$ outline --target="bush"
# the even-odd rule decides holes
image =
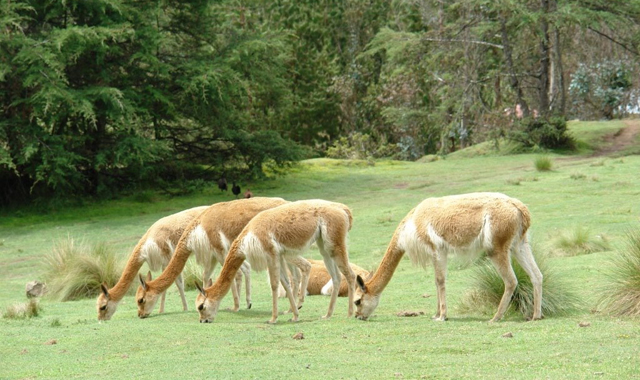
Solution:
[[[123,270],[123,265],[113,251],[111,251],[105,243],[99,243],[89,247],[83,243],[77,243],[73,238],[69,238],[56,244],[51,254],[45,256],[45,278],[50,296],[62,301],[72,300],[96,296],[100,291],[100,285],[104,282],[111,286],[117,282]]]
[[[607,283],[600,291],[602,295],[599,307],[602,310],[614,315],[640,316],[640,231],[635,231],[627,233],[627,242],[625,248],[619,252],[610,259],[608,270],[605,272]]]
[[[608,240],[605,236],[601,235],[592,236],[591,231],[587,228],[579,226],[573,231],[561,233],[553,242],[554,250],[554,256],[575,256],[583,254],[588,254],[598,252],[610,250],[610,245]]]
[[[540,118],[525,118],[516,123],[513,130],[508,133],[507,137],[512,140],[522,144],[526,148],[536,147],[550,149],[573,148],[575,144],[573,140],[567,133],[567,126],[566,119],[562,117],[552,117],[548,119]]]
[[[10,319],[27,319],[39,316],[42,310],[42,309],[39,303],[36,299],[32,299],[26,303],[15,304],[8,307],[3,314],[3,318]]]
[[[552,167],[552,160],[547,156],[538,156],[534,161],[534,165],[537,171],[550,171]]]
[[[403,145],[399,145],[388,144],[385,140],[377,141],[370,135],[357,132],[347,137],[341,137],[332,144],[326,151],[327,156],[331,158],[352,159],[357,159],[364,160],[370,158],[375,158],[390,157],[398,154],[403,155],[407,148]]]
[[[504,291],[504,285],[503,281],[489,260],[485,259],[475,268],[472,276],[474,283],[474,289],[468,292],[462,299],[460,308],[464,312],[475,312],[479,310],[489,315],[495,312],[499,304]],[[535,259],[543,275],[542,316],[552,316],[565,314],[572,310],[576,309],[579,304],[579,298],[567,286],[556,272],[552,270],[545,255],[534,253]],[[518,280],[518,284],[510,304],[509,312],[517,311],[528,317],[533,314],[533,288],[529,277],[519,264],[514,261],[513,268]]]
[[[572,110],[575,116],[588,119],[603,117],[607,119],[615,118],[617,112],[627,104],[637,104],[637,99],[633,99],[633,73],[630,67],[634,66],[621,61],[605,61],[589,65],[580,64],[578,68],[572,75],[569,90],[572,97],[574,106]]]

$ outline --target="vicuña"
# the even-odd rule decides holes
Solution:
[[[341,281],[340,272],[344,275],[348,284],[349,304],[349,317],[353,314],[353,297],[355,276],[349,265],[347,246],[347,236],[352,224],[352,216],[348,207],[342,204],[320,200],[306,200],[287,204],[260,213],[248,224],[233,243],[218,279],[214,285],[205,289],[201,288],[196,300],[196,306],[200,314],[200,322],[212,322],[217,313],[220,302],[227,292],[233,281],[234,275],[246,258],[254,269],[260,271],[268,268],[272,294],[272,316],[268,323],[275,323],[278,316],[278,287],[280,282],[284,286],[293,316],[291,321],[298,321],[298,309],[285,271],[286,262],[301,256],[312,243],[316,242],[323,257],[324,262],[335,284]],[[332,315],[338,294],[339,287],[334,287],[332,292],[326,319]],[[300,289],[307,289],[304,278]]]
[[[534,259],[528,240],[527,232],[530,226],[530,214],[526,206],[518,200],[499,193],[472,193],[467,194],[426,199],[410,212],[400,223],[377,270],[367,282],[358,276],[356,291],[356,317],[365,320],[371,315],[378,305],[381,294],[389,282],[404,253],[408,254],[413,263],[425,267],[430,260],[434,266],[437,295],[437,308],[434,319],[438,321],[447,320],[447,311],[445,287],[448,254],[458,252],[479,252],[484,250],[504,281],[505,289],[496,313],[491,321],[498,321],[504,316],[518,282],[511,266],[511,252],[530,278],[534,289],[534,308],[532,319],[542,319],[541,305],[543,277]]]
[[[252,218],[262,211],[288,203],[280,198],[272,198],[256,197],[214,204],[206,209],[187,226],[176,247],[174,255],[166,268],[159,277],[153,280],[149,274],[146,279],[140,276],[140,285],[137,290],[136,295],[138,307],[138,317],[147,318],[153,310],[158,298],[181,273],[191,253],[195,253],[197,263],[206,268],[202,283],[206,284],[218,262],[223,263],[232,242]],[[247,307],[251,308],[250,287],[250,267],[248,263],[243,266],[242,271],[246,279],[246,295]],[[234,281],[233,291],[234,299],[234,310],[239,310],[238,284]]]
[[[119,280],[111,289],[104,282],[101,286],[102,292],[98,297],[97,302],[98,320],[109,320],[115,312],[119,303],[126,293],[142,265],[146,262],[152,271],[164,270],[172,255],[175,247],[183,232],[192,220],[205,210],[209,206],[202,206],[183,211],[160,219],[152,225],[140,240],[134,249]],[[183,310],[187,311],[187,305],[184,293],[184,285],[182,275],[178,274],[175,279],[182,300]],[[162,292],[162,298],[160,306],[160,314],[164,311],[166,292]]]
[[[311,266],[308,283],[306,291],[307,295],[319,295],[330,296],[333,290],[333,281],[330,274],[322,260],[318,260],[308,259]],[[350,263],[351,268],[355,275],[358,275],[365,279],[369,277],[370,273],[366,270],[353,263]],[[340,297],[344,297],[348,295],[348,285],[344,277],[342,275],[338,296]],[[282,298],[287,296],[283,287],[280,287],[279,292],[279,297]],[[294,294],[297,292],[294,288]]]

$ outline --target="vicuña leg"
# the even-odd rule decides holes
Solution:
[[[298,307],[296,304],[295,298],[290,285],[289,277],[286,272],[286,270],[281,270],[280,275],[280,281],[285,290],[288,299],[290,304],[290,309],[293,315],[291,321],[296,322],[298,321]],[[280,258],[280,268],[286,268],[286,264],[281,255]]]
[[[332,274],[333,289],[332,294],[332,300],[335,294],[337,298],[341,284],[342,278],[339,273],[343,275],[347,283],[348,289],[348,317],[353,316],[354,312],[355,275],[349,263],[346,241],[342,241],[340,242],[336,242],[333,248],[333,257],[334,265],[339,271],[338,275],[335,278]]]
[[[275,324],[277,320],[278,316],[278,289],[281,282],[280,279],[280,261],[274,252],[268,259],[268,272],[272,293],[272,316],[268,323]],[[290,288],[289,291],[290,294]]]
[[[234,311],[238,311],[240,306],[239,303],[239,288],[238,284],[241,283],[242,279],[242,275],[241,271],[238,271],[233,281],[232,280],[231,288],[233,299],[234,307],[230,310]]]
[[[181,299],[183,306],[183,311],[188,311],[188,308],[186,299],[184,291],[184,280],[182,274],[181,274],[177,276],[175,283],[178,288]]]
[[[436,321],[444,321],[447,319],[446,286],[447,264],[447,255],[443,253],[438,255],[437,253],[433,256],[432,260],[434,268],[434,273],[437,297],[437,308],[436,313],[433,318]]]
[[[251,267],[248,261],[244,261],[240,269],[245,279],[245,300],[246,298],[247,309],[251,309],[252,305],[251,298]]]
[[[497,322],[502,318],[508,307],[514,292],[517,286],[518,282],[512,267],[509,255],[509,248],[508,247],[496,247],[492,253],[489,256],[494,266],[503,280],[505,287],[505,289],[496,313],[490,322]]]
[[[532,283],[534,294],[534,308],[532,318],[534,321],[542,318],[541,304],[542,296],[542,290],[543,276],[538,267],[532,254],[531,249],[526,237],[514,250],[514,256],[524,270],[528,275]]]
[[[294,266],[293,270],[297,270],[298,272],[292,288],[293,295],[298,297],[297,307],[300,309],[304,302],[310,274],[311,269],[311,265],[305,258],[298,256],[293,257],[287,257],[286,260]]]

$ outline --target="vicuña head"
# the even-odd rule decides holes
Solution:
[[[195,284],[199,292],[196,298],[195,304],[200,316],[200,323],[212,323],[217,315],[220,303],[220,300],[209,299],[206,297],[206,293],[202,286],[197,282]],[[209,287],[213,285],[210,279],[209,282],[206,286]]]
[[[158,300],[161,293],[153,292],[147,292],[149,289],[147,283],[153,280],[150,271],[147,273],[146,280],[140,273],[139,276],[140,285],[137,290],[135,298],[137,302],[138,308],[138,314],[139,318],[145,318],[149,316],[153,310]]]
[[[356,280],[356,288],[354,297],[355,301],[354,303],[356,307],[355,318],[362,320],[367,320],[369,317],[377,307],[379,303],[380,299],[380,294],[373,294],[369,292],[366,286],[364,279],[359,275],[357,275]]]
[[[105,283],[101,283],[101,292],[98,297],[97,304],[98,320],[102,321],[105,320],[110,320],[117,308],[119,301],[111,300],[108,287]]]
[[[446,295],[445,286],[448,254],[458,252],[476,253],[485,250],[506,286],[497,311],[491,321],[495,322],[500,320],[506,311],[517,284],[517,279],[513,271],[510,255],[512,254],[528,275],[534,288],[534,311],[531,319],[542,319],[541,305],[542,295],[542,275],[534,260],[528,240],[527,232],[530,226],[530,215],[526,206],[518,200],[499,193],[472,193],[438,198],[429,198],[423,201],[406,216],[395,231],[381,264],[371,279],[365,281],[361,278],[356,279],[357,286],[355,300],[357,318],[365,320],[370,317],[378,305],[381,293],[389,282],[405,251],[413,263],[425,267],[430,261],[434,266],[437,296],[437,308],[434,320],[445,321],[447,317]]]

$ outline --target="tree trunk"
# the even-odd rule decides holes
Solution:
[[[500,17],[501,33],[504,57],[510,77],[510,84],[513,90],[516,92],[517,102],[521,107],[524,117],[528,117],[530,113],[528,105],[524,99],[523,92],[518,79],[513,62],[511,46],[507,30],[505,17],[501,15]]]
[[[540,61],[539,84],[539,99],[540,115],[546,117],[549,113],[549,107],[550,103],[549,99],[550,79],[550,71],[551,67],[550,62],[549,35],[549,26],[547,16],[549,13],[549,0],[541,0],[540,3],[543,15],[540,22],[541,33],[540,40]]]
[[[565,78],[565,74],[563,66],[562,56],[560,42],[560,33],[557,27],[554,30],[554,43],[556,66],[556,70],[558,74],[559,84],[559,104],[557,108],[559,114],[564,116],[566,111],[566,93]]]

